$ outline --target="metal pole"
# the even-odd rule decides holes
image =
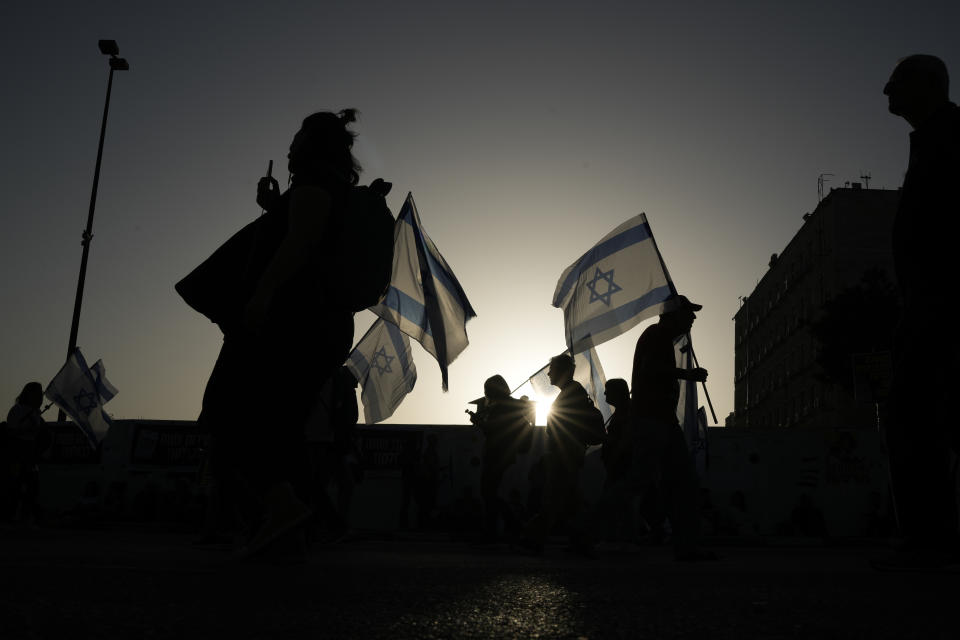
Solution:
[[[67,353],[68,360],[76,348],[85,277],[88,261],[90,245],[93,236],[92,230],[105,135],[111,94],[114,69],[111,64],[109,76],[100,134],[92,190],[90,200],[87,223],[82,236],[82,256]],[[64,421],[67,417],[61,409],[58,413],[58,421]]]

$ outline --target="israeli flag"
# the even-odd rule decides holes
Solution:
[[[605,387],[606,381],[603,369],[595,351],[592,347],[574,356],[575,369],[574,374],[574,380],[580,383],[584,388],[596,407],[602,412],[605,423],[610,417],[613,411],[605,399]],[[560,389],[550,383],[547,373],[549,364],[530,377],[527,381],[540,400],[550,402],[559,394]]]
[[[378,319],[370,328],[351,353],[345,365],[362,386],[361,400],[363,405],[365,424],[375,424],[390,417],[406,396],[414,387],[417,376],[412,357],[411,345],[407,336],[394,324]]]
[[[90,369],[80,351],[77,347],[45,390],[46,397],[66,413],[84,433],[95,449],[112,425],[112,420],[102,406],[117,394],[117,390],[106,378],[104,365],[100,359]]]
[[[383,303],[369,309],[383,319],[398,326],[401,331],[421,343],[425,350],[436,358],[440,366],[443,391],[448,390],[448,366],[468,345],[465,323],[476,315],[457,279],[437,248],[422,227],[412,193],[409,193],[395,224],[394,262],[391,283]]]
[[[665,302],[677,293],[664,264],[645,216],[641,213],[617,227],[564,271],[559,280],[552,303],[554,307],[563,308],[567,346],[571,352],[578,353],[592,346],[596,346],[629,330],[643,320],[662,313]]]

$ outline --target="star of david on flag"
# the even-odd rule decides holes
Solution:
[[[345,365],[362,386],[361,399],[363,406],[365,424],[374,424],[390,417],[406,396],[414,387],[417,377],[409,339],[395,324],[377,319],[351,353]]]
[[[603,272],[597,267],[593,280],[587,282],[586,285],[590,291],[590,298],[588,302],[602,301],[606,306],[610,306],[611,302],[611,298],[614,293],[621,291],[621,287],[614,282],[613,278],[614,270]],[[605,282],[605,285],[598,284],[601,280]]]
[[[661,257],[645,215],[640,214],[623,223],[605,236],[562,273],[551,304],[564,310],[566,342],[569,350],[575,354],[602,343],[627,331],[643,320],[661,313],[669,299],[677,294]]]
[[[102,406],[116,395],[117,390],[106,378],[104,365],[100,359],[92,368],[88,366],[78,347],[47,387],[45,391],[46,397],[66,413],[77,425],[86,436],[91,445],[95,448],[104,437],[112,424],[112,420]]]
[[[381,375],[385,373],[392,373],[392,369],[390,367],[390,363],[394,360],[394,356],[387,355],[385,346],[373,354],[372,365]]]
[[[412,195],[409,193],[395,224],[394,264],[390,286],[383,303],[369,309],[383,319],[398,326],[402,332],[421,343],[425,350],[436,358],[440,366],[443,391],[448,390],[448,367],[468,344],[466,322],[476,315],[455,275],[423,228]]]
[[[74,396],[74,402],[81,414],[88,416],[92,410],[98,406],[99,400],[96,394],[82,388],[78,395]]]

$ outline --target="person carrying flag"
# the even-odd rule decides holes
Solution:
[[[691,302],[684,295],[677,295],[661,315],[658,322],[646,328],[637,341],[633,362],[631,416],[635,438],[633,466],[629,476],[643,488],[648,490],[659,476],[666,503],[670,506],[669,518],[672,526],[675,558],[681,561],[715,560],[715,555],[698,547],[700,534],[699,517],[699,481],[677,415],[681,380],[705,382],[708,372],[702,368],[677,368],[674,347],[675,338],[689,333],[702,306]]]
[[[700,549],[698,478],[677,415],[681,380],[706,381],[707,371],[701,368],[685,369],[676,367],[674,339],[689,332],[701,306],[690,302],[685,296],[677,295],[668,302],[657,323],[646,328],[637,341],[633,362],[630,413],[633,447],[632,464],[620,480],[606,486],[599,500],[587,518],[582,518],[571,537],[572,551],[584,555],[592,555],[599,536],[610,528],[618,514],[635,495],[648,498],[658,487],[670,509],[669,517],[673,532],[674,556],[677,561],[695,561],[712,560],[717,557],[711,552]]]
[[[561,390],[551,406],[546,425],[547,449],[544,457],[545,479],[544,493],[540,510],[525,526],[518,544],[525,553],[542,554],[544,544],[552,529],[559,521],[573,517],[577,510],[579,480],[587,445],[584,436],[591,432],[591,421],[594,413],[599,414],[582,385],[574,379],[575,364],[573,358],[566,353],[551,358],[548,373],[550,382]]]

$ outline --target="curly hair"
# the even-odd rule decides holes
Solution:
[[[303,173],[320,172],[332,170],[353,186],[359,182],[359,174],[362,168],[352,153],[352,148],[356,134],[346,126],[355,121],[359,112],[354,109],[345,109],[336,113],[327,111],[314,113],[304,119],[290,152],[291,170],[295,173]]]

